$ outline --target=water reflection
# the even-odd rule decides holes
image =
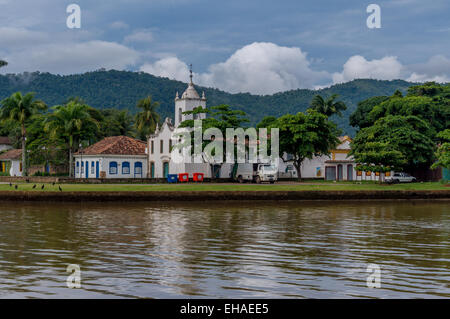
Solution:
[[[315,203],[297,202],[233,203],[115,204],[62,204],[34,203],[30,204],[0,203],[0,297],[87,297],[137,297],[160,298],[197,297],[228,298],[293,297],[333,298],[366,297],[450,297],[450,211],[448,202],[419,202],[391,202]],[[366,266],[371,263],[379,264],[382,270],[382,289],[366,288]],[[67,264],[80,264],[82,273],[82,289],[74,290],[66,288]]]

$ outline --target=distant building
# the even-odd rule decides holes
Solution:
[[[0,153],[6,150],[12,149],[12,143],[8,137],[4,137],[0,136]]]
[[[0,155],[0,172],[3,173],[9,173],[9,176],[18,176],[16,177],[22,176],[22,150],[20,149],[11,149]]]
[[[357,164],[354,160],[353,156],[349,155],[351,148],[351,138],[347,136],[339,137],[340,144],[335,149],[331,150],[329,155],[323,155],[304,160],[301,166],[301,177],[307,179],[323,179],[329,181],[336,181],[373,180],[378,180],[379,176],[379,173],[371,172],[361,172],[356,171]],[[280,161],[280,171],[281,175],[286,171],[296,171],[291,162],[286,162]],[[388,171],[385,175],[387,177],[393,173]],[[290,156],[285,154],[284,159],[287,160]]]
[[[114,137],[108,137],[91,146],[74,154],[75,160],[75,178],[107,178],[111,179],[118,178],[147,178],[147,170],[148,156],[146,153],[147,146],[145,142],[125,136],[118,136]]]
[[[345,136],[343,137],[339,137],[340,143],[334,150],[330,150],[330,154],[314,157],[311,159],[305,159],[301,166],[301,177],[307,179],[341,180],[354,180],[357,174],[355,169],[356,165],[354,161],[353,157],[349,156],[351,149],[350,145],[351,141],[351,137]],[[289,155],[284,154],[284,158],[287,162],[280,161],[279,171],[281,176],[289,171],[294,171],[295,176],[297,172],[290,161],[289,163]],[[292,178],[292,174],[287,176]]]

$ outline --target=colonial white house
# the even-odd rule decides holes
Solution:
[[[147,178],[147,170],[148,156],[146,153],[147,146],[145,142],[125,136],[117,136],[115,137],[108,137],[89,147],[78,152],[74,155],[75,159],[75,178],[105,178],[109,179],[126,178]]]
[[[191,111],[200,106],[206,109],[206,99],[204,91],[201,98],[196,90],[192,80],[192,72],[191,70],[190,81],[187,88],[180,98],[177,91],[175,101],[175,126],[170,118],[166,118],[161,127],[157,126],[155,133],[150,136],[148,141],[149,153],[148,151],[149,165],[149,178],[165,178],[170,174],[175,174],[188,173],[191,178],[194,173],[203,173],[205,177],[211,177],[211,166],[207,163],[177,163],[171,156],[171,152],[173,144],[173,134],[176,128],[185,120],[200,119],[205,119],[207,114],[196,114],[194,119],[193,115],[185,115],[184,112]]]
[[[353,158],[348,155],[351,150],[351,138],[347,136],[339,137],[340,143],[334,150],[331,150],[329,155],[316,156],[311,159],[305,159],[301,166],[301,177],[307,179],[343,180],[355,180],[357,173],[355,169],[356,165]],[[292,164],[293,163],[280,161],[280,173],[289,170],[295,170]],[[289,160],[289,155],[285,155],[285,160]]]
[[[347,136],[339,137],[340,143],[335,149],[331,150],[329,155],[319,156],[304,160],[301,166],[301,177],[307,179],[322,179],[330,181],[343,181],[366,180],[377,180],[379,177],[379,173],[355,171],[357,164],[352,156],[349,155],[351,148],[351,138]],[[296,171],[292,164],[293,163],[280,161],[280,173],[293,170]],[[386,172],[385,177],[390,176],[393,172]],[[285,159],[288,159],[288,155],[285,155]]]
[[[22,150],[20,149],[11,149],[6,152],[0,155],[0,172],[3,173],[9,173],[9,176],[15,176],[19,177],[22,176]]]
[[[0,153],[1,153],[6,150],[12,149],[12,143],[8,137],[6,137],[0,136]]]

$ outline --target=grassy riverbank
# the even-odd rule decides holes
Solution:
[[[335,191],[385,191],[389,190],[404,191],[412,191],[419,190],[423,191],[446,190],[450,190],[450,188],[441,183],[419,183],[388,185],[380,185],[376,183],[364,183],[360,184],[348,182],[333,183],[333,182],[290,183],[286,182],[281,182],[273,185],[267,184],[216,184],[212,183],[196,184],[139,184],[135,185],[121,184],[60,184],[62,185],[24,183],[25,184],[18,184],[18,191],[47,192],[58,192],[60,186],[63,192],[123,192],[182,191],[203,191],[208,192],[217,191],[221,192],[236,191]],[[16,191],[14,186],[10,188],[9,184],[0,184],[0,191]],[[44,190],[40,188],[44,185]],[[35,189],[32,188],[36,185]]]

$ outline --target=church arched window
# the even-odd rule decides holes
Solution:
[[[183,122],[182,121],[182,108],[179,108],[179,123]]]

